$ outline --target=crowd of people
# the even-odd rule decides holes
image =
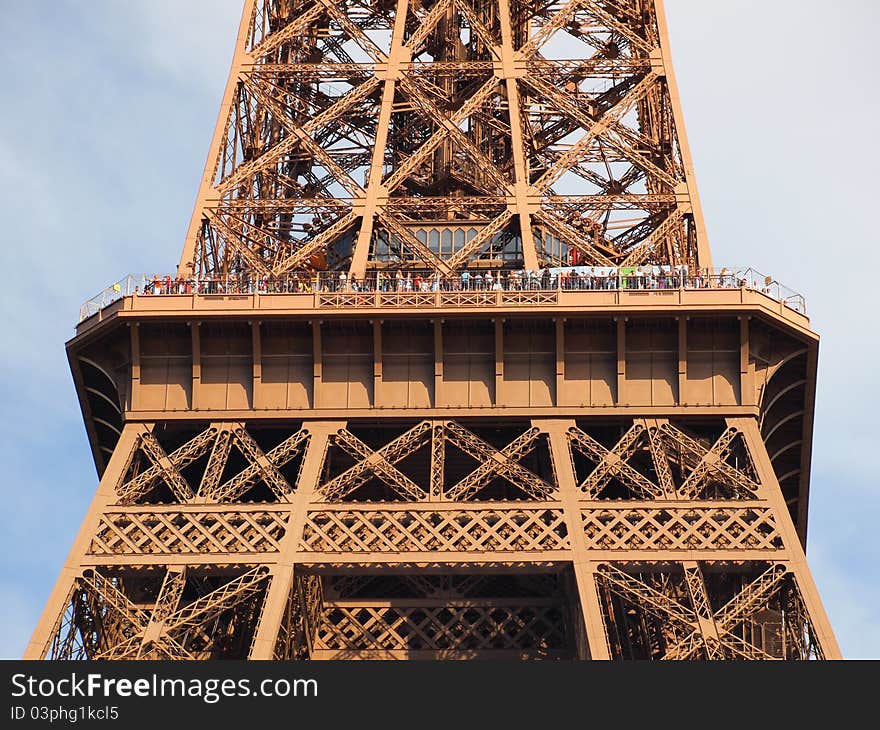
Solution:
[[[626,269],[607,267],[567,267],[536,270],[464,270],[454,275],[444,275],[439,272],[395,271],[375,271],[362,278],[351,277],[345,272],[295,272],[279,277],[248,277],[244,276],[180,278],[169,275],[147,277],[134,293],[146,295],[195,294],[311,293],[316,292],[401,292],[571,290],[656,290],[686,288],[738,288],[755,284],[736,272],[726,269],[716,272],[702,270],[690,275],[685,267],[631,267]]]

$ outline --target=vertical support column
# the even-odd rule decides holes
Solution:
[[[672,111],[678,138],[679,148],[685,172],[686,186],[697,235],[698,266],[702,268],[712,268],[711,253],[701,203],[696,183],[693,161],[685,128],[679,91],[671,60],[666,19],[663,0],[653,0],[658,28],[663,70],[672,106]]]
[[[816,383],[816,377],[809,377],[805,386],[804,401],[804,409],[802,437],[803,444],[811,446],[802,446],[801,453],[799,489],[799,500],[797,520],[797,529],[800,536],[802,545],[806,545],[806,535],[808,516],[808,488],[811,470],[812,437],[815,413]],[[818,342],[813,342],[808,346],[806,369],[806,373],[816,373],[817,369],[818,349]],[[754,382],[754,364],[750,364],[750,368],[753,384]]]
[[[681,315],[678,319],[678,405],[684,405],[688,404],[687,383],[687,328],[688,318]]]
[[[287,531],[280,542],[278,562],[271,568],[271,580],[251,649],[250,659],[273,659],[275,646],[288,601],[294,586],[296,558],[309,506],[317,492],[330,436],[347,425],[345,421],[317,422],[303,424],[312,436],[302,465],[296,492],[292,499]]]
[[[226,139],[227,121],[239,81],[241,68],[251,60],[246,49],[251,18],[253,17],[257,0],[246,0],[240,24],[231,68],[209,150],[204,171],[178,268],[178,277],[189,278],[194,272],[192,264],[195,257],[197,243],[202,223],[203,213],[212,195],[217,164],[222,146]]]
[[[622,317],[616,317],[616,343],[617,365],[617,392],[616,405],[621,406],[628,405],[626,390],[626,318]]]
[[[442,332],[443,324],[443,320],[435,320],[433,322],[434,348],[434,383],[433,406],[435,408],[441,407],[445,402],[442,397],[443,367],[443,336]]]
[[[294,587],[294,566],[292,562],[280,562],[270,567],[269,587],[265,597],[258,625],[248,658],[252,660],[271,660],[275,658],[275,647],[288,602]]]
[[[701,569],[697,561],[689,560],[682,563],[689,595],[698,620],[699,630],[707,655],[709,659],[723,659],[724,655],[719,644],[718,630],[711,604]]]
[[[150,645],[159,641],[165,631],[166,619],[176,611],[186,585],[186,566],[174,565],[168,567],[147,626],[144,632],[143,638],[137,651],[137,658],[142,658],[144,650],[150,651]]]
[[[362,207],[362,223],[355,243],[350,270],[350,278],[361,279],[365,275],[370,243],[373,231],[373,219],[380,206],[379,199],[388,193],[382,185],[382,172],[396,87],[396,80],[400,78],[402,66],[409,61],[410,51],[402,44],[408,7],[408,0],[397,0],[395,14],[395,19],[385,73],[384,85],[375,141]]]
[[[565,318],[555,318],[555,341],[556,347],[555,364],[555,397],[553,401],[558,408],[561,404],[565,377]]]
[[[739,318],[740,328],[740,404],[744,406],[755,405],[754,369],[750,362],[750,317],[744,316]]]
[[[496,407],[502,405],[501,400],[501,393],[503,388],[504,370],[504,348],[503,339],[504,318],[494,318],[495,368],[495,391],[493,401]]]
[[[131,356],[131,377],[130,400],[130,406],[132,410],[138,410],[140,406],[140,399],[141,359],[139,329],[139,323],[130,324]]]
[[[381,384],[383,375],[382,356],[382,350],[383,346],[382,341],[382,320],[372,320],[373,334],[373,397],[372,402],[374,407],[380,406],[380,398]]]
[[[116,500],[116,487],[122,478],[138,439],[147,429],[143,424],[126,424],[115,448],[75,540],[25,651],[23,658],[34,660],[43,659],[63,616],[75,580],[81,573],[88,548],[97,528],[102,514]]]
[[[576,424],[573,420],[554,419],[545,421],[533,421],[532,425],[547,433],[549,438],[552,462],[558,485],[572,552],[575,578],[589,645],[590,659],[599,660],[610,659],[608,641],[597,590],[596,575],[596,564],[590,560],[578,502],[579,494],[570,454],[566,431]]]
[[[529,208],[529,193],[533,192],[529,184],[529,174],[525,152],[517,79],[522,73],[515,68],[515,51],[513,45],[510,5],[509,0],[499,0],[498,9],[502,39],[500,72],[504,81],[508,105],[515,178],[513,188],[515,211],[519,217],[524,269],[535,271],[540,268],[531,223],[531,216]]]
[[[201,362],[200,329],[200,321],[190,322],[192,347],[192,365],[191,408],[197,411],[200,407]]]
[[[262,360],[261,337],[261,323],[257,321],[251,323],[252,333],[252,409],[258,409],[263,407],[262,392]]]
[[[728,427],[734,427],[742,432],[755,466],[760,484],[759,496],[767,500],[773,510],[779,530],[782,535],[786,554],[822,649],[827,659],[842,659],[841,653],[808,566],[805,555],[779,485],[755,418],[728,418],[727,423]]]
[[[314,320],[311,322],[312,328],[313,354],[313,370],[312,407],[316,409],[322,407],[320,400],[320,396],[322,377],[322,351],[321,328],[321,320]]]

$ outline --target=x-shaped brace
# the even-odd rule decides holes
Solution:
[[[464,428],[450,421],[445,427],[447,439],[463,451],[481,463],[473,472],[447,492],[446,497],[453,500],[465,500],[471,498],[491,482],[497,474],[502,476],[511,483],[535,499],[546,499],[553,493],[553,487],[518,462],[536,448],[541,432],[536,428],[530,429],[515,439],[500,451]]]
[[[610,450],[579,429],[574,427],[568,430],[569,441],[571,445],[594,462],[597,466],[578,487],[591,499],[596,499],[611,479],[616,477],[639,497],[647,499],[656,498],[663,498],[663,490],[645,477],[627,463],[639,447],[645,428],[640,424],[633,424],[615,446]]]
[[[137,446],[146,456],[152,466],[128,482],[118,488],[120,504],[129,504],[146,495],[151,489],[155,479],[161,478],[180,502],[186,502],[194,496],[191,488],[179,471],[200,457],[210,448],[216,435],[216,429],[208,429],[176,450],[169,457],[152,433],[146,432],[140,436]]]
[[[427,499],[428,493],[397,469],[394,465],[428,443],[431,437],[432,427],[430,422],[423,421],[380,449],[375,451],[347,430],[341,428],[334,437],[334,442],[359,462],[323,486],[321,490],[326,500],[338,500],[353,492],[364,484],[374,475],[388,485],[396,489],[403,497],[418,501]]]
[[[698,442],[670,424],[666,423],[661,426],[661,432],[675,444],[681,447],[682,456],[695,465],[677,492],[682,499],[694,499],[698,497],[708,479],[713,477],[736,490],[740,496],[748,498],[754,497],[759,488],[758,484],[725,462],[735,439],[740,432],[729,427],[716,441],[708,451]]]

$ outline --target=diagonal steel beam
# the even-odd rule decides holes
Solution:
[[[481,463],[473,473],[446,492],[447,499],[464,500],[470,498],[487,484],[497,474],[536,499],[546,498],[554,492],[554,488],[532,472],[517,462],[536,448],[540,432],[538,428],[532,428],[522,434],[500,451],[457,423],[447,422],[446,427],[447,440]]]
[[[336,444],[345,450],[359,462],[322,486],[320,490],[325,499],[337,501],[354,491],[367,482],[371,475],[375,475],[390,486],[398,490],[401,495],[419,501],[424,500],[428,495],[427,490],[417,485],[397,469],[394,464],[410,455],[430,442],[432,427],[430,421],[423,421],[379,449],[375,451],[345,429],[340,429],[335,438]]]
[[[614,447],[610,450],[587,434],[574,426],[568,430],[569,443],[594,462],[597,466],[578,487],[591,499],[596,499],[612,477],[616,477],[639,496],[643,498],[661,498],[664,491],[626,463],[638,449],[645,430],[641,424],[633,424]]]

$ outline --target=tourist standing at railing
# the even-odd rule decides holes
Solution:
[[[431,272],[398,270],[394,277],[385,272],[377,272],[369,277],[355,278],[344,272],[322,272],[311,276],[305,272],[295,272],[282,277],[259,276],[250,278],[240,275],[225,277],[211,276],[187,278],[155,275],[141,278],[143,285],[138,287],[138,295],[174,295],[209,294],[340,292],[371,292],[488,291],[549,290],[558,289],[566,291],[622,289],[626,290],[728,288],[741,287],[772,294],[776,298],[783,296],[773,288],[779,286],[769,276],[759,281],[748,274],[723,268],[718,274],[711,274],[708,269],[695,269],[691,276],[683,267],[660,266],[655,268],[645,266],[631,269],[603,267],[599,271],[594,267],[580,271],[573,267],[510,270],[462,271],[457,274],[444,276],[437,270]],[[112,291],[121,291],[121,285],[117,282]]]
[[[693,270],[692,275],[685,267],[657,266],[629,267],[593,267],[579,271],[572,267],[508,270],[464,271],[443,276],[438,269],[430,273],[397,270],[394,277],[385,272],[378,271],[368,277],[357,279],[343,271],[314,273],[296,272],[281,277],[234,275],[222,277],[216,275],[188,278],[157,274],[141,277],[142,284],[133,291],[137,296],[162,295],[212,295],[252,293],[377,292],[425,293],[431,291],[498,291],[553,290],[576,291],[583,290],[720,289],[743,288],[763,293],[797,311],[803,311],[803,304],[793,297],[785,297],[780,285],[770,277],[757,278],[754,272],[722,268],[717,274],[707,268]],[[101,293],[99,308],[123,296],[121,281]],[[125,287],[126,294],[132,291],[130,280]]]

